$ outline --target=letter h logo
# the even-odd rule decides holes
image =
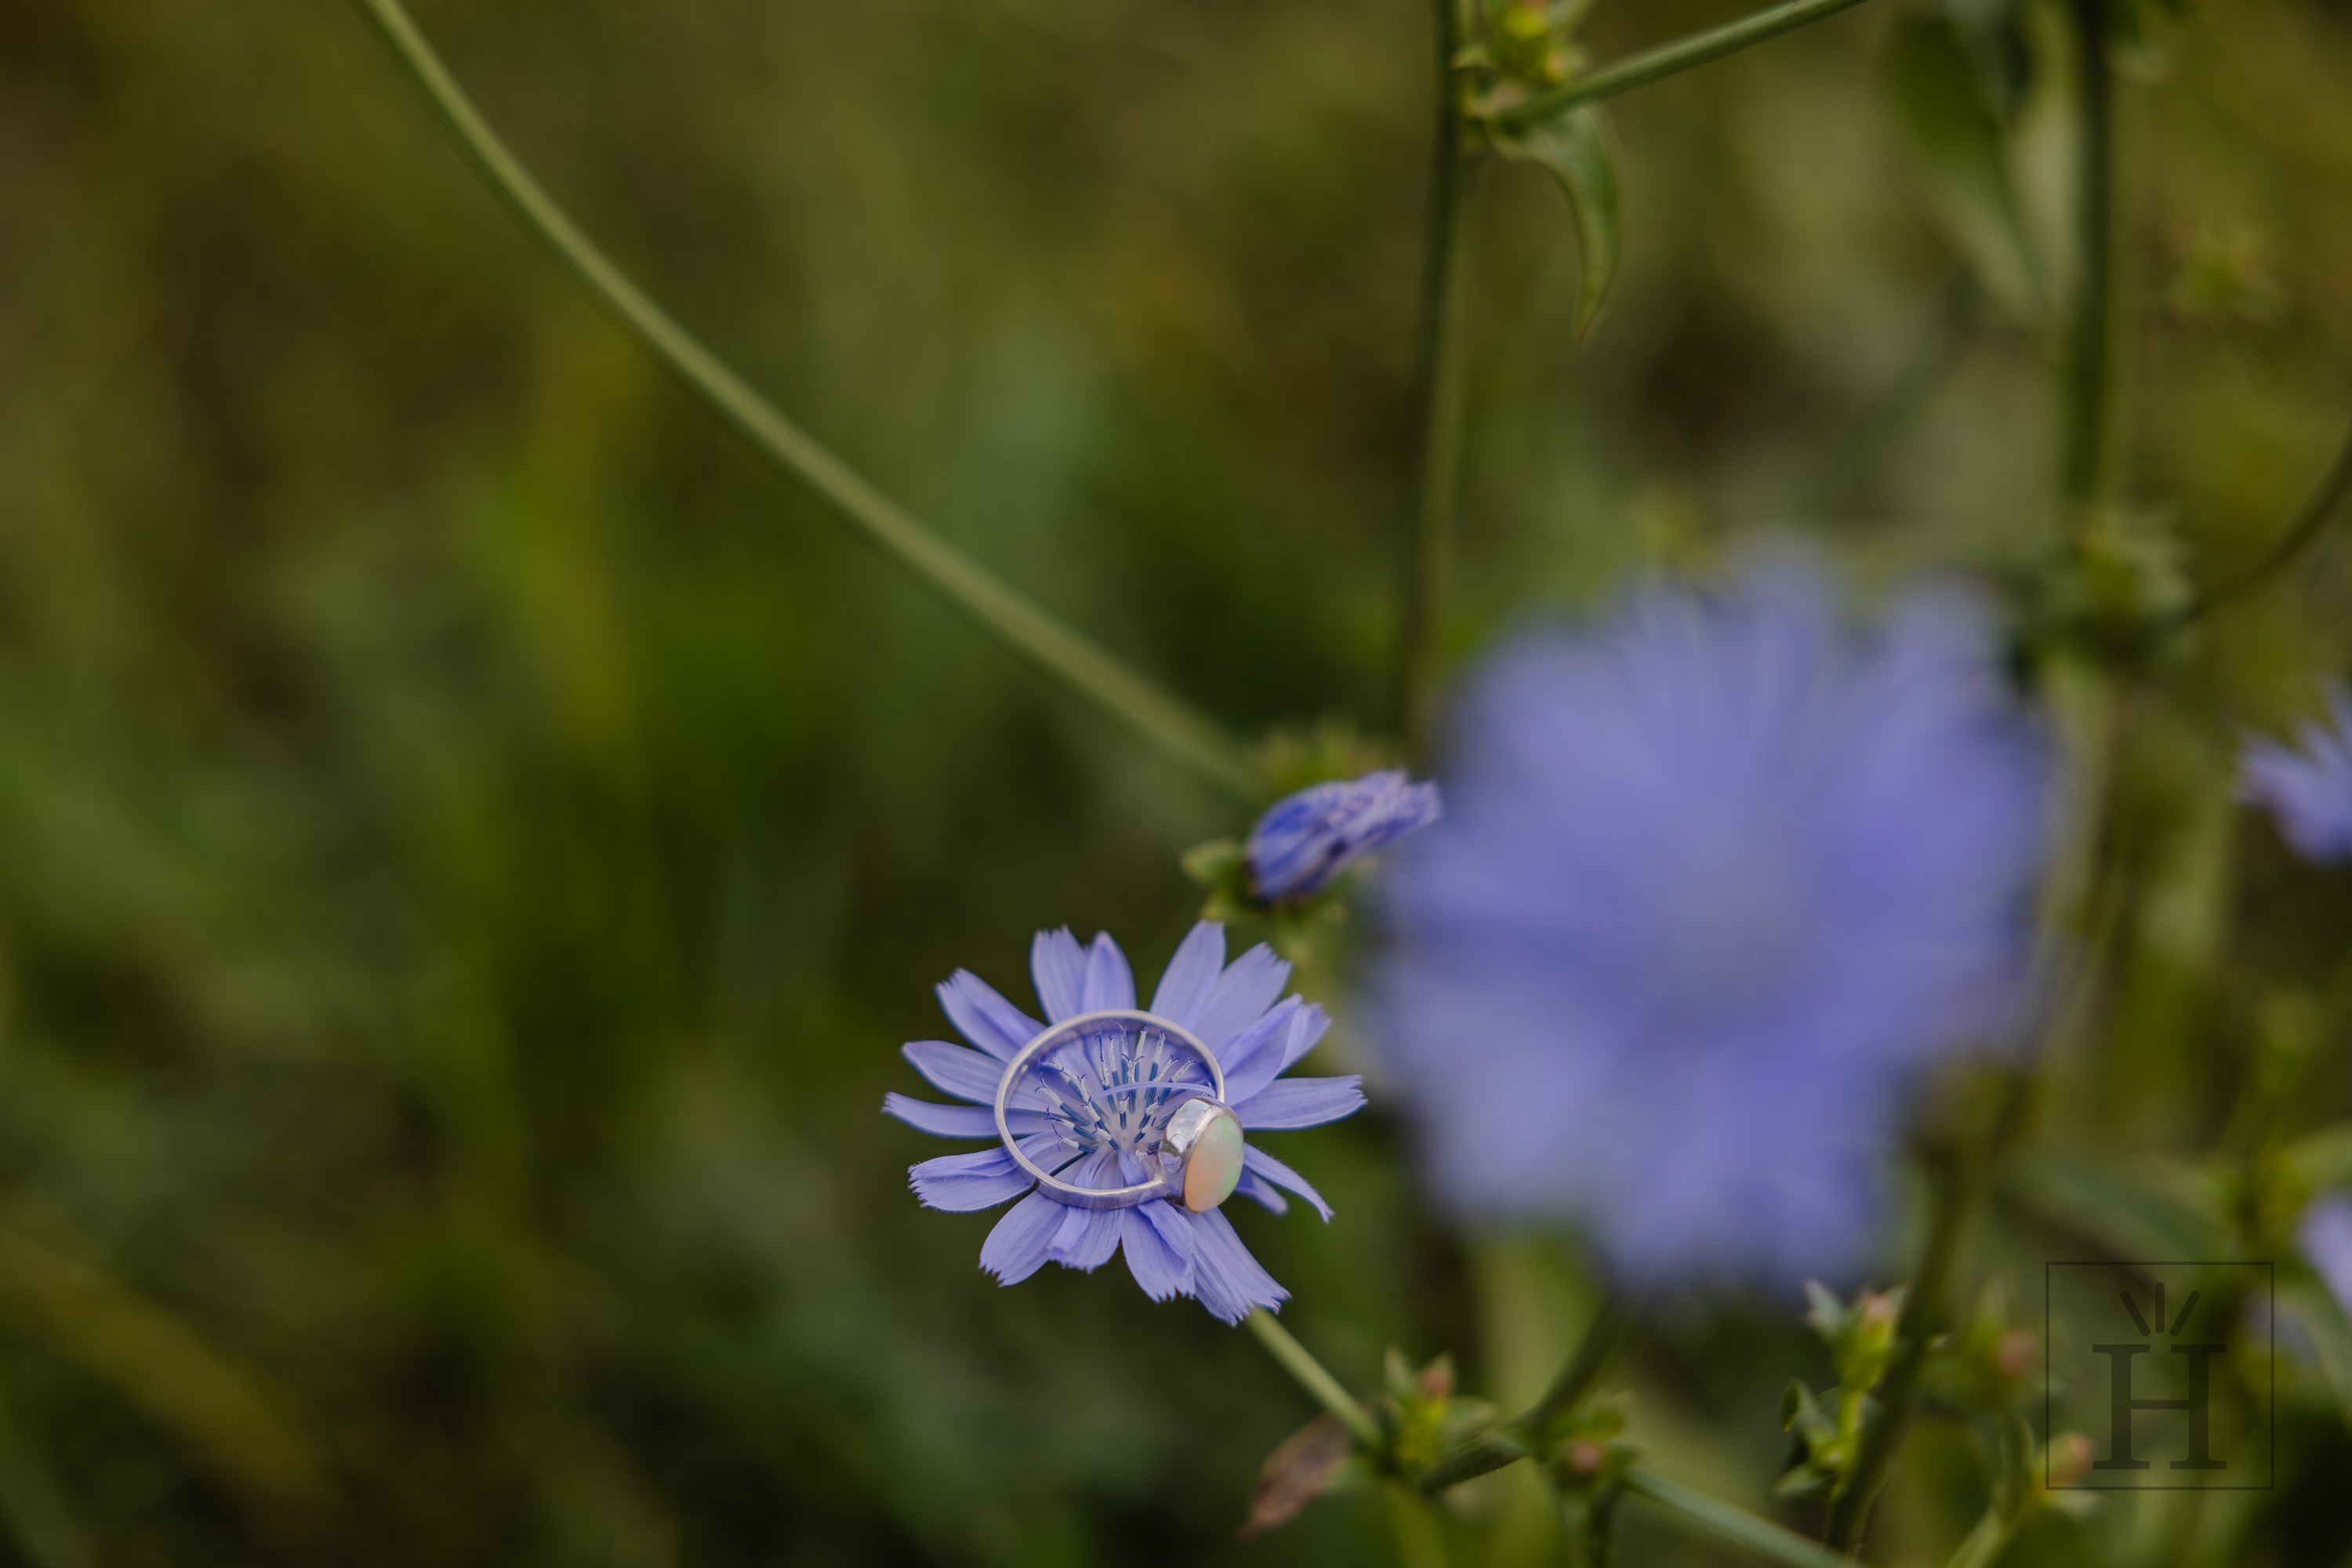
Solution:
[[[2087,1465],[2059,1475],[2045,1466],[2044,1485],[2063,1490],[2268,1490],[2275,1482],[2275,1388],[2272,1373],[2274,1269],[2264,1261],[2051,1262],[2045,1268],[2045,1443],[2059,1452],[2061,1436],[2087,1447]]]
[[[2146,1470],[2151,1461],[2134,1457],[2133,1417],[2139,1411],[2183,1411],[2187,1415],[2188,1457],[2170,1460],[2171,1470],[2226,1470],[2228,1463],[2210,1455],[2210,1358],[2230,1349],[2225,1342],[2187,1342],[2180,1338],[2195,1314],[2201,1294],[2192,1289],[2176,1318],[2166,1323],[2166,1287],[2160,1280],[2153,1285],[2153,1328],[2128,1289],[2118,1293],[2121,1302],[2143,1337],[2159,1333],[2172,1340],[2170,1353],[2187,1356],[2187,1394],[2181,1398],[2140,1398],[2134,1395],[2134,1370],[2137,1357],[2154,1348],[2146,1338],[2140,1342],[2095,1343],[2091,1350],[2109,1360],[2111,1401],[2109,1454],[2093,1464],[2095,1470]]]

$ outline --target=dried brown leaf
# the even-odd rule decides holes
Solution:
[[[1238,1534],[1244,1541],[1286,1523],[1328,1489],[1351,1452],[1352,1440],[1346,1427],[1331,1415],[1319,1416],[1284,1441],[1267,1458],[1249,1502],[1247,1517]]]

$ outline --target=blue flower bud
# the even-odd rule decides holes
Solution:
[[[1350,781],[1318,784],[1284,798],[1260,816],[1243,851],[1254,893],[1268,902],[1307,897],[1322,889],[1345,866],[1438,820],[1443,807],[1434,784],[1413,784],[1403,770],[1390,770]]]

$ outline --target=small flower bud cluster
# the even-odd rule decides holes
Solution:
[[[1570,40],[1572,27],[1585,6],[1580,4],[1564,5],[1539,0],[1507,0],[1492,20],[1489,31],[1489,60],[1497,74],[1511,81],[1530,86],[1552,86],[1567,81],[1580,64]]]
[[[1801,1380],[1793,1380],[1782,1396],[1781,1426],[1800,1438],[1803,1454],[1775,1487],[1776,1497],[1832,1497],[1844,1490],[1860,1456],[1864,1432],[1874,1408],[1870,1396],[1892,1365],[1897,1350],[1905,1289],[1900,1287],[1887,1292],[1864,1291],[1847,1304],[1817,1281],[1806,1282],[1810,1308],[1805,1320],[1828,1346],[1840,1384],[1831,1394],[1818,1396]]]
[[[1938,1404],[1995,1419],[2005,1418],[2038,1402],[2044,1360],[2042,1335],[2014,1322],[2012,1297],[2006,1279],[1995,1277],[1978,1294],[1966,1320],[1937,1342],[1925,1373],[1927,1385]]]

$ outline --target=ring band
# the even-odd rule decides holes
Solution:
[[[1106,1094],[1181,1089],[1202,1093],[1222,1107],[1227,1088],[1218,1058],[1196,1035],[1164,1016],[1128,1007],[1091,1011],[1052,1024],[1031,1039],[1009,1060],[1000,1079],[993,1105],[994,1121],[1004,1147],[1021,1171],[1034,1178],[1040,1193],[1068,1206],[1095,1210],[1133,1207],[1157,1198],[1177,1196],[1178,1190],[1162,1172],[1144,1182],[1118,1188],[1087,1188],[1061,1180],[1029,1159],[1010,1129],[1010,1100],[1023,1072],[1047,1051],[1076,1040],[1087,1026],[1113,1023],[1136,1025],[1181,1044],[1206,1066],[1212,1081],[1205,1091],[1198,1085],[1143,1082],[1105,1087]]]

